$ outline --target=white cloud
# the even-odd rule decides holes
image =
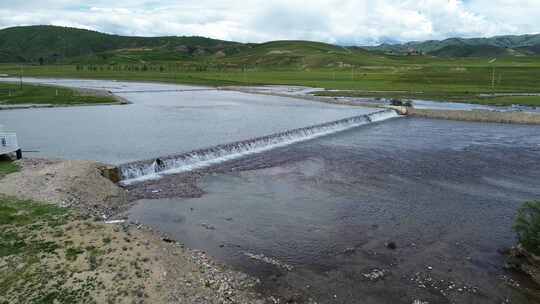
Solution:
[[[247,42],[258,42],[281,39],[303,39],[345,44],[376,44],[387,40],[396,41],[439,39],[456,36],[469,37],[531,33],[540,32],[540,7],[537,0],[353,0],[302,1],[298,0],[254,0],[250,1],[228,0],[188,0],[184,1],[160,0],[75,1],[61,0],[46,1],[30,0],[1,0],[0,5],[0,28],[19,25],[48,24],[79,27],[118,34],[151,36],[164,35],[196,35]]]

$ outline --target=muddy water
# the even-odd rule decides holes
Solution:
[[[438,303],[532,303],[539,301],[527,282],[503,269],[504,257],[497,250],[514,244],[515,237],[511,227],[517,209],[524,201],[540,198],[540,127],[470,123],[416,119],[401,119],[350,131],[226,163],[204,175],[198,185],[205,193],[197,197],[142,200],[131,210],[131,219],[156,227],[191,247],[204,249],[221,260],[261,278],[263,292],[306,303],[310,298],[321,303],[411,303],[416,300]],[[389,242],[395,243],[396,249],[386,248]],[[152,189],[159,191],[160,185],[157,181]]]

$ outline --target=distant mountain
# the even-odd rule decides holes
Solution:
[[[463,39],[455,38],[438,41],[412,42],[404,44],[385,44],[375,47],[346,47],[318,42],[304,41],[276,41],[264,43],[241,43],[194,36],[138,37],[122,36],[75,28],[52,26],[24,26],[8,28],[0,30],[0,63],[65,64],[94,65],[141,65],[144,70],[146,64],[166,64],[185,65],[190,69],[205,70],[209,65],[218,70],[223,69],[265,66],[275,68],[296,68],[300,69],[321,68],[347,68],[364,65],[381,65],[399,62],[399,58],[384,55],[383,53],[419,55],[424,54],[441,57],[478,57],[540,55],[540,35],[502,36],[491,38]]]
[[[164,58],[171,59],[177,59],[220,52],[227,53],[234,53],[241,44],[237,43],[201,37],[130,37],[106,34],[93,31],[73,28],[53,26],[25,26],[8,28],[0,30],[0,62],[41,62],[50,63],[57,62],[72,58],[91,57],[96,56],[111,57],[115,54],[107,52],[120,51],[145,53],[150,50]]]
[[[0,62],[9,63],[20,62],[38,64],[66,63],[71,64],[128,64],[165,63],[186,64],[195,69],[204,69],[210,62],[219,68],[236,68],[265,66],[277,68],[281,67],[306,69],[314,67],[338,67],[345,68],[355,65],[379,63],[387,59],[360,48],[352,47],[348,48],[319,42],[301,41],[276,41],[264,43],[240,43],[200,37],[130,37],[106,34],[82,29],[52,26],[24,26],[0,30]]]
[[[490,38],[473,38],[469,39],[461,38],[453,38],[442,40],[432,40],[420,42],[410,42],[402,44],[383,44],[373,47],[365,47],[366,49],[380,51],[397,54],[406,54],[410,52],[417,52],[434,56],[449,57],[479,57],[502,56],[536,55],[540,54],[540,34],[535,35],[505,36],[498,36]]]

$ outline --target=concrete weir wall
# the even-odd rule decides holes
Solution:
[[[439,110],[421,109],[407,108],[407,115],[415,117],[420,117],[438,119],[481,122],[501,123],[524,124],[540,124],[540,114],[536,114],[523,112],[505,112],[485,111],[475,110],[471,111],[459,110]]]

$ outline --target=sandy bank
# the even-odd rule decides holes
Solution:
[[[0,193],[21,198],[54,203],[60,206],[73,208],[82,214],[103,217],[107,217],[125,210],[128,205],[127,192],[116,185],[101,175],[101,168],[106,165],[90,161],[61,161],[38,159],[26,159],[21,161],[21,171],[7,176],[0,184]]]
[[[270,89],[261,89],[261,87],[254,87],[229,86],[225,87],[219,87],[220,90],[242,92],[242,93],[262,95],[282,97],[292,98],[313,101],[331,104],[339,105],[352,106],[369,107],[371,108],[384,106],[384,103],[372,99],[360,98],[343,98],[331,97],[317,96],[310,94],[310,93],[318,89],[307,90],[301,91],[289,91],[282,89],[284,88],[274,90]]]

